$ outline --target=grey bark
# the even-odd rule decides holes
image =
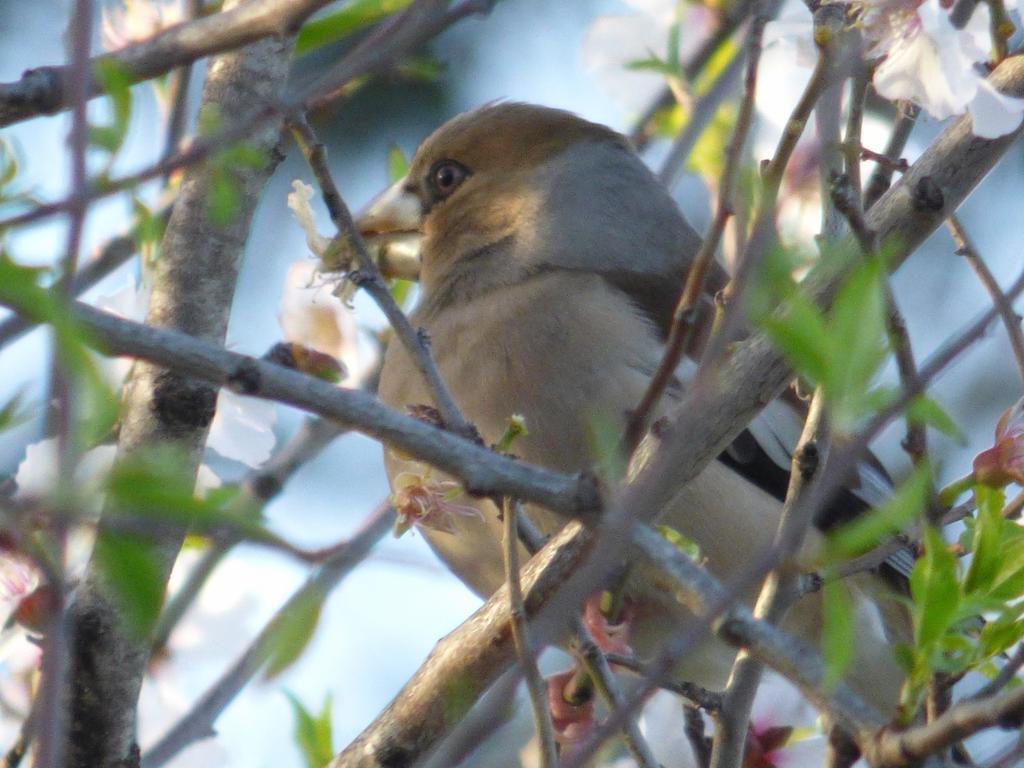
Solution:
[[[278,159],[279,125],[269,124],[252,135],[249,142],[264,152],[266,160],[260,168],[238,168],[236,174],[239,204],[234,219],[225,226],[216,226],[207,214],[212,173],[207,165],[189,168],[165,234],[147,322],[158,327],[174,329],[218,344],[223,343],[240,262],[256,202]],[[149,654],[149,642],[125,626],[96,561],[90,563],[85,581],[68,616],[74,634],[71,653],[72,671],[68,688],[69,724],[67,765],[77,768],[135,768],[140,757],[135,739],[137,700]],[[153,446],[174,444],[188,457],[189,470],[196,472],[216,405],[217,387],[149,364],[139,363],[125,388],[118,452],[119,459]],[[202,100],[202,109],[218,108],[222,114],[241,116],[280,96],[290,58],[291,40],[268,39],[216,59],[211,65]],[[158,565],[167,577],[180,547],[182,532],[159,542],[155,550]]]

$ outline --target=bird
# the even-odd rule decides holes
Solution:
[[[524,418],[528,431],[513,444],[519,459],[568,474],[594,466],[594,424],[622,431],[659,364],[683,279],[702,241],[673,199],[620,132],[560,109],[501,100],[458,115],[433,132],[417,149],[404,176],[375,198],[356,219],[360,231],[372,244],[413,237],[418,245],[420,296],[409,320],[428,334],[436,366],[462,412],[489,445],[499,442],[514,414]],[[791,406],[779,400],[673,500],[660,520],[697,544],[706,568],[724,580],[771,546],[779,522],[793,448],[802,422]],[[855,657],[846,681],[879,710],[891,711],[898,701],[903,675],[891,652],[891,643],[909,636],[902,607],[876,598],[879,576],[862,573],[851,585],[856,607]],[[464,498],[476,513],[452,515],[442,525],[420,529],[433,550],[464,583],[484,598],[504,584],[499,513],[490,500]],[[643,575],[626,589],[636,606],[630,642],[640,656],[655,654],[667,631],[678,631],[694,617],[659,585]],[[386,351],[377,390],[382,401],[401,410],[436,404],[403,345],[392,342]],[[711,637],[683,658],[675,671],[692,682],[720,690],[727,680],[736,651]],[[889,483],[882,468],[868,463],[835,505],[839,519],[884,499]],[[811,644],[819,642],[823,600],[809,593],[790,610],[782,628]],[[385,450],[385,466],[393,489],[425,476],[443,478],[407,456]],[[529,517],[548,535],[558,530],[566,519],[548,510],[528,504]],[[675,380],[663,398],[657,417],[682,395],[686,384]],[[711,291],[724,285],[728,276],[717,264],[709,277]],[[820,545],[821,533],[812,531],[805,551]]]

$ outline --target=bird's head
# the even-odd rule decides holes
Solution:
[[[375,199],[357,221],[363,234],[373,239],[418,234],[421,281],[427,294],[444,289],[453,298],[478,294],[550,267],[580,270],[662,272],[661,264],[650,270],[645,262],[678,261],[683,242],[692,246],[693,234],[672,200],[619,133],[565,111],[519,103],[495,103],[455,117],[428,137],[417,150],[406,175]]]

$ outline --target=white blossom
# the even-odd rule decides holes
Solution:
[[[170,26],[182,22],[185,18],[185,9],[183,0],[121,0],[105,6],[102,10],[102,35],[103,47],[109,51],[117,50],[131,44],[146,40]]]
[[[647,107],[664,86],[664,75],[648,70],[634,70],[627,66],[630,62],[665,56],[669,31],[678,18],[682,29],[679,45],[680,56],[684,62],[696,49],[713,20],[713,14],[703,6],[669,0],[625,0],[633,11],[629,13],[600,16],[588,29],[582,44],[582,57],[585,68],[595,75],[612,97],[632,113],[640,112]]]
[[[374,363],[375,355],[365,348],[352,310],[345,301],[332,293],[331,286],[319,278],[316,264],[308,260],[295,262],[289,267],[279,309],[279,320],[286,340],[305,346],[330,356],[340,361],[353,379],[357,380]]]
[[[211,426],[207,447],[214,450],[223,457],[235,460],[252,467],[259,466],[268,459],[276,442],[273,426],[276,420],[276,405],[267,401],[244,397],[223,388],[219,393],[216,414]]]
[[[980,3],[963,29],[956,29],[939,0],[926,0],[920,3],[883,1],[866,3],[863,23],[871,54],[885,56],[875,70],[873,82],[879,94],[892,100],[903,99],[916,103],[938,120],[969,111],[972,116],[974,133],[982,137],[993,138],[1012,131],[1019,125],[1024,108],[1024,100],[999,95],[985,80],[981,64],[988,59],[991,47],[989,6]]]
[[[311,252],[318,258],[323,257],[330,243],[330,239],[320,234],[316,228],[315,217],[311,204],[315,191],[313,187],[297,179],[292,182],[292,190],[287,197],[287,204],[306,235],[306,242]]]

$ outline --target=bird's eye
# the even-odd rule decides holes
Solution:
[[[468,175],[468,171],[458,162],[451,160],[442,160],[435,165],[431,171],[429,179],[434,191],[439,198],[444,198],[453,193]]]

